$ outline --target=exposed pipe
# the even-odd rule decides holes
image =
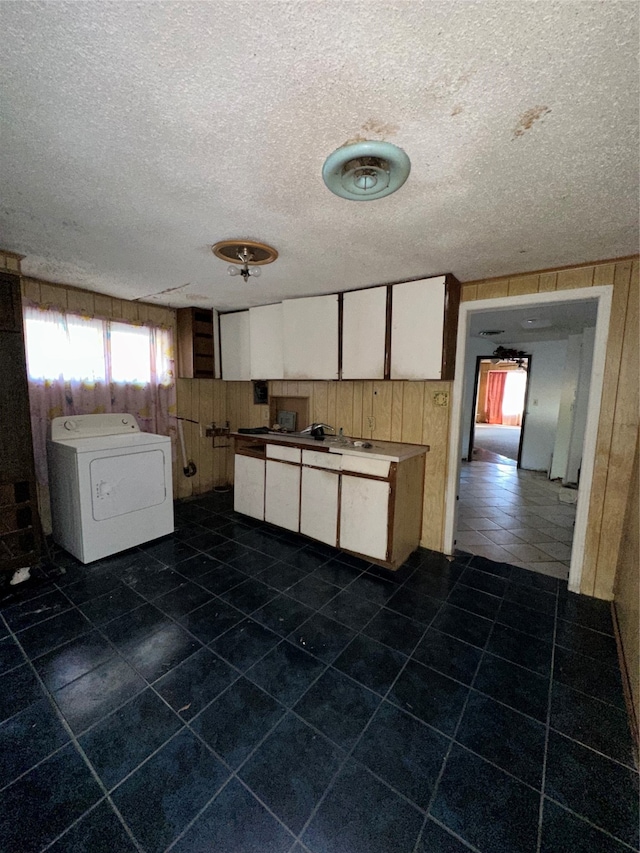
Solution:
[[[184,436],[182,421],[185,420],[194,423],[198,423],[198,422],[188,418],[177,417],[178,434],[180,443],[183,466],[183,473],[185,477],[189,478],[195,475],[197,471],[197,468],[193,460],[187,458],[186,446]]]

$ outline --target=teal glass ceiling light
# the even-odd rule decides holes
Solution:
[[[382,141],[362,141],[343,146],[329,155],[324,164],[322,172],[324,183],[335,194],[343,198],[358,201],[374,200],[389,195],[399,189],[405,182],[410,172],[411,166],[409,158],[403,150],[393,144]]]

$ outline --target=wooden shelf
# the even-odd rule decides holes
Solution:
[[[0,571],[10,571],[37,563],[44,545],[38,511],[29,410],[28,390],[20,292],[20,280],[18,275],[0,273],[0,380],[0,484]]]
[[[177,333],[178,377],[183,378],[214,378],[214,358],[213,311],[209,309],[191,308],[182,308],[177,310]]]

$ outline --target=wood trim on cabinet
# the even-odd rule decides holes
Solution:
[[[391,463],[388,480],[390,485],[389,494],[389,498],[387,522],[387,545],[386,560],[391,562],[391,557],[393,553],[394,524],[396,505],[397,481],[397,463]]]
[[[459,309],[461,298],[461,285],[457,278],[451,274],[446,274],[445,279],[445,306],[443,328],[443,352],[441,376],[442,380],[454,380]]]
[[[385,348],[383,380],[390,380],[391,376],[391,346],[392,324],[393,285],[387,285],[386,304]]]
[[[344,307],[344,302],[343,293],[338,293],[338,380],[342,381],[343,353],[343,329]]]

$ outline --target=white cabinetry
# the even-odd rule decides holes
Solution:
[[[288,300],[283,303],[283,335],[284,379],[334,380],[338,379],[338,295],[333,295]]]
[[[283,462],[272,459],[266,459],[265,512],[264,518],[268,522],[292,531],[299,531],[300,481],[301,472],[300,465]]]
[[[303,466],[302,473],[300,512],[300,532],[314,539],[332,546],[337,546],[337,530],[340,475],[339,471],[325,470]]]
[[[390,378],[414,380],[442,378],[445,311],[446,277],[440,276],[435,278],[393,285],[392,294],[391,369]]]
[[[387,560],[390,482],[348,475],[343,473],[341,487],[340,532],[340,547],[381,560]]]
[[[310,441],[294,445],[292,439],[284,439],[278,444],[255,435],[235,435],[236,457],[235,510],[261,519],[261,500],[264,493],[264,520],[292,531],[298,531],[313,539],[360,555],[391,569],[397,569],[418,546],[421,532],[426,447],[416,448],[403,459],[378,458],[346,448],[340,452],[317,450]],[[390,450],[397,452],[398,445],[388,444]]]
[[[343,297],[343,334],[342,379],[383,379],[385,366],[386,314],[387,306],[387,287],[377,287],[345,293]]]
[[[220,315],[220,334],[222,379],[233,381],[245,381],[251,379],[250,362],[250,339],[249,310]]]
[[[283,307],[281,303],[249,309],[250,341],[250,373],[252,379],[273,380],[284,378],[283,365]]]
[[[262,520],[264,516],[265,472],[265,461],[262,459],[236,454],[234,469],[234,510],[254,518]]]

